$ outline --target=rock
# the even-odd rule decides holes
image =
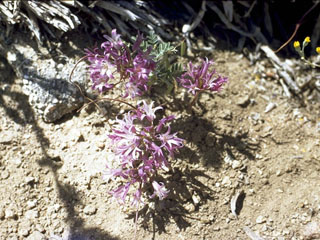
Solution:
[[[303,233],[303,234],[305,237],[305,239],[319,239],[320,237],[320,223],[318,222],[313,221],[313,222],[308,223],[305,227]]]
[[[190,203],[188,203],[185,207],[186,210],[190,213],[195,211],[195,207],[194,204]]]
[[[17,216],[17,214],[11,209],[6,209],[5,212],[5,219],[15,219]]]
[[[226,109],[222,111],[223,112],[219,114],[219,117],[226,120],[232,120],[232,114],[231,110],[227,109]]]
[[[30,229],[22,228],[24,229],[19,229],[19,235],[23,237],[27,237],[29,234]]]
[[[237,104],[238,105],[244,108],[248,106],[250,102],[250,99],[248,95],[245,96],[240,98],[239,97]]]
[[[6,170],[1,173],[1,177],[3,180],[9,178],[10,174],[8,170]]]
[[[31,220],[32,219],[38,218],[39,216],[39,212],[36,210],[27,210],[25,213],[26,218]]]
[[[266,113],[270,112],[272,110],[278,106],[274,103],[270,102],[269,103],[266,107],[264,111]]]
[[[222,181],[222,185],[226,186],[230,186],[232,182],[231,181],[229,176],[225,176]]]
[[[32,209],[32,208],[36,207],[37,203],[37,200],[35,199],[33,200],[29,200],[27,203],[27,205],[28,209]]]
[[[237,160],[233,160],[231,165],[233,169],[236,169],[241,167],[242,165],[242,163],[241,162]]]
[[[22,91],[28,98],[30,104],[43,118],[47,122],[53,122],[59,119],[66,114],[71,112],[81,107],[84,100],[78,88],[69,81],[69,76],[74,66],[72,60],[65,56],[65,60],[64,69],[60,71],[61,65],[50,57],[44,58],[37,54],[31,45],[23,42],[19,42],[9,46],[4,50],[9,63],[19,77],[23,79],[23,84]],[[85,67],[79,68],[78,66],[77,71],[74,71],[73,79],[75,79],[82,84],[86,81],[86,71]]]
[[[256,222],[257,224],[261,224],[267,221],[265,219],[264,217],[260,215],[260,216],[257,217]]]
[[[96,207],[92,206],[93,205],[90,205],[86,206],[83,210],[84,214],[88,215],[92,215],[96,213],[97,210]]]
[[[13,162],[17,165],[15,166],[20,167],[22,163],[22,162],[21,158],[16,158],[16,160],[15,158]]]
[[[46,240],[46,239],[45,235],[41,233],[38,231],[34,231],[33,233],[28,236],[29,237],[25,239],[27,240]]]
[[[196,205],[197,206],[200,202],[201,198],[197,195],[192,195],[192,199],[195,206]]]
[[[10,144],[17,139],[17,132],[8,130],[9,131],[4,131],[1,133],[1,137],[0,142],[2,144]]]
[[[26,184],[30,184],[35,182],[35,178],[30,176],[26,176],[28,177],[25,177],[25,182]]]
[[[45,230],[42,225],[38,224],[36,224],[35,228],[37,228],[35,229],[41,233],[44,233],[45,231]]]
[[[261,180],[261,184],[265,185],[269,184],[269,182],[268,178],[262,178]]]
[[[53,208],[54,206],[54,211],[57,212],[58,212],[61,208],[60,204],[54,204]]]

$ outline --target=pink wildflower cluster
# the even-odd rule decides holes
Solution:
[[[208,59],[205,60],[204,59],[201,66],[195,66],[190,62],[189,62],[187,71],[180,77],[176,78],[180,85],[188,89],[188,92],[190,92],[194,95],[195,95],[200,92],[207,90],[212,91],[218,91],[220,90],[223,83],[227,82],[227,77],[221,77],[220,75],[216,75],[216,71],[214,70],[210,72],[208,68],[212,65],[213,61],[208,61]]]
[[[133,98],[137,96],[141,96],[144,92],[148,90],[148,84],[150,73],[155,69],[156,65],[152,55],[150,53],[152,49],[150,48],[145,51],[142,50],[140,46],[143,40],[143,36],[139,34],[134,44],[130,49],[122,40],[120,35],[116,33],[115,28],[112,32],[111,37],[106,35],[104,36],[108,41],[101,43],[101,49],[97,48],[90,50],[86,49],[87,57],[90,63],[89,69],[90,77],[93,82],[93,88],[103,92],[113,88],[120,83],[124,84],[125,92],[123,97],[129,97]]]
[[[112,164],[108,164],[104,177],[107,179],[121,178],[124,183],[110,193],[122,203],[124,203],[130,189],[134,189],[132,193],[133,197],[132,204],[136,204],[142,202],[142,191],[146,186],[146,184],[152,183],[154,193],[148,197],[152,198],[158,196],[160,200],[166,197],[169,191],[165,187],[163,183],[160,183],[155,180],[159,169],[167,170],[169,166],[168,157],[174,157],[175,152],[183,146],[183,140],[177,137],[177,133],[171,133],[171,128],[167,123],[174,119],[174,116],[165,117],[156,122],[156,117],[155,112],[163,108],[157,107],[153,108],[153,101],[150,105],[144,101],[140,101],[136,110],[125,113],[122,119],[117,118],[115,124],[109,137],[111,140],[110,148],[112,149],[111,160]]]

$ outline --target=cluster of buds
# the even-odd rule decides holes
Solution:
[[[158,183],[156,180],[159,170],[168,170],[169,166],[168,157],[173,158],[176,151],[183,146],[183,140],[177,137],[177,133],[171,133],[171,129],[168,123],[174,119],[174,116],[165,117],[156,122],[156,117],[155,112],[162,109],[162,107],[157,107],[153,108],[153,101],[149,105],[144,101],[140,101],[136,109],[125,114],[122,119],[117,118],[109,137],[111,141],[109,147],[112,151],[110,155],[106,170],[104,176],[106,180],[119,178],[123,183],[118,188],[111,191],[111,194],[122,203],[124,203],[131,187],[134,189],[132,203],[136,205],[142,202],[142,191],[148,183],[152,183],[154,193],[148,197],[158,196],[160,200],[166,197],[168,192],[163,183]]]
[[[303,61],[313,67],[320,67],[320,65],[317,64],[310,61],[305,58],[304,48],[305,50],[305,48],[311,41],[310,37],[307,36],[304,40],[302,44],[302,48],[299,41],[295,41],[293,44],[293,45],[295,49],[298,53]],[[316,47],[316,51],[319,55],[320,53],[320,47]]]

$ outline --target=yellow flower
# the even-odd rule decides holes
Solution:
[[[307,36],[304,41],[308,43],[311,42],[310,38],[311,37]]]
[[[299,41],[295,41],[293,45],[294,45],[294,48],[299,48],[300,46],[300,42]]]
[[[320,54],[320,47],[317,47],[316,50],[317,53]]]

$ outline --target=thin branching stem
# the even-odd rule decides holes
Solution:
[[[302,16],[296,25],[295,29],[293,33],[287,41],[280,47],[276,50],[274,52],[276,53],[283,49],[286,46],[290,43],[296,34],[301,25],[304,18],[319,4],[319,1],[317,1],[306,13]]]

